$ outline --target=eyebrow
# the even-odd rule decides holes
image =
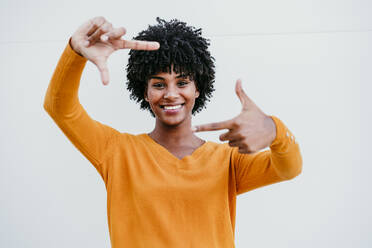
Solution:
[[[165,78],[157,76],[150,76],[149,79],[152,79],[165,80]],[[175,77],[178,78],[183,78],[187,79],[188,77],[188,76],[181,74]]]

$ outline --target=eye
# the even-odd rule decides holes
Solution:
[[[157,82],[153,84],[152,83],[152,87],[159,89],[161,89],[165,87],[165,84],[161,82]]]
[[[179,87],[184,87],[190,83],[187,81],[183,81],[185,80],[181,81],[180,81],[177,83]]]

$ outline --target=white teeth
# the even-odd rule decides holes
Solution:
[[[164,109],[167,110],[172,110],[181,108],[181,105],[177,105],[175,106],[164,106]]]

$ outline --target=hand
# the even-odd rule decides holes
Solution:
[[[224,129],[229,129],[229,131],[219,136],[221,141],[228,141],[231,147],[238,147],[240,153],[253,153],[271,145],[276,136],[276,126],[271,117],[264,114],[246,94],[242,88],[241,81],[237,80],[235,91],[241,102],[242,106],[242,110],[240,114],[234,118],[226,121],[196,126],[192,129],[196,132],[205,131],[212,131]]]
[[[78,28],[71,38],[71,46],[75,51],[89,60],[97,66],[100,72],[102,81],[104,85],[107,85],[109,81],[109,75],[107,65],[107,58],[115,51],[121,49],[150,50],[156,50],[160,46],[158,42],[154,42],[130,40],[124,40],[120,38],[126,33],[125,28],[121,27],[117,28],[113,28],[112,24],[107,21],[102,17],[96,17],[88,21]]]

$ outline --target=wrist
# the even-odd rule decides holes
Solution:
[[[271,145],[276,138],[277,134],[276,128],[277,130],[277,128],[275,123],[271,116],[266,116],[265,121],[265,125],[268,131],[269,142],[269,146],[271,146]]]
[[[78,47],[73,37],[72,36],[69,40],[69,44],[72,50],[76,53],[82,57],[84,57],[78,48]]]

